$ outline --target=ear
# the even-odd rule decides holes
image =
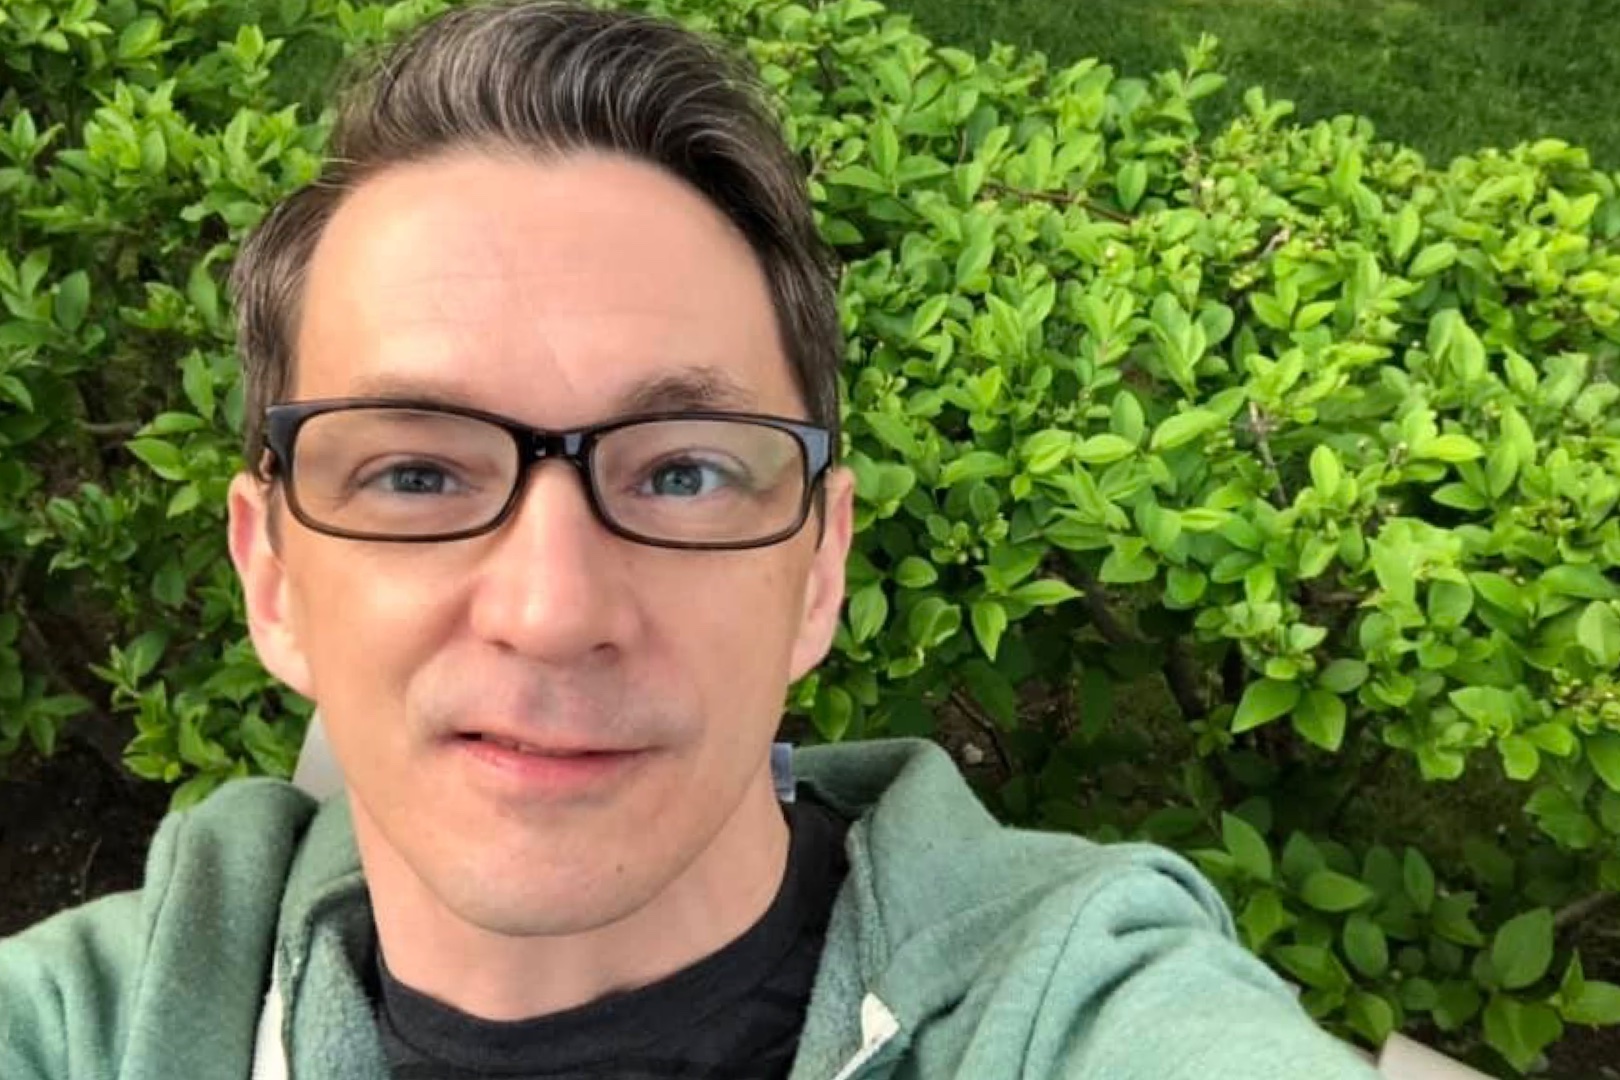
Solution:
[[[805,588],[802,620],[791,658],[790,674],[793,680],[800,679],[824,658],[830,647],[837,628],[845,593],[845,569],[852,538],[854,474],[840,467],[830,472],[823,482],[824,503],[820,542],[814,553]]]
[[[270,501],[270,486],[245,473],[239,473],[232,481],[228,498],[230,555],[242,584],[249,630],[258,656],[268,671],[301,695],[313,699],[313,682],[291,613],[290,590],[281,555],[271,535],[271,516],[275,511]]]

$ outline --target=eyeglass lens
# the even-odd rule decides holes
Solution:
[[[291,481],[298,507],[314,525],[353,534],[382,537],[423,538],[478,530],[500,517],[524,475],[518,443],[507,430],[478,418],[419,409],[357,408],[315,414],[299,428]],[[614,428],[599,435],[590,456],[591,481],[598,510],[621,530],[656,541],[705,544],[747,543],[793,528],[803,512],[805,482],[804,451],[797,437],[785,430],[742,420],[656,419]]]

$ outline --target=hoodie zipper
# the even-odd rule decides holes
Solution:
[[[852,1080],[899,1033],[900,1027],[898,1020],[890,1009],[875,994],[867,993],[863,999],[861,1006],[862,1047],[839,1071],[832,1080]]]

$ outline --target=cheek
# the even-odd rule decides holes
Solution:
[[[651,575],[644,597],[659,626],[658,636],[688,679],[698,678],[719,696],[722,707],[737,703],[738,693],[779,697],[786,682],[792,644],[802,619],[805,569],[795,551],[726,552],[707,566],[701,562],[673,575]]]
[[[384,552],[353,551],[339,559],[302,559],[292,583],[295,623],[306,650],[318,701],[336,703],[358,691],[403,693],[403,683],[434,649],[454,617],[458,599],[449,579],[417,557],[417,549],[401,548]],[[402,685],[387,687],[397,677]]]

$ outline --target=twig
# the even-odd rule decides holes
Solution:
[[[1144,643],[1120,622],[1108,605],[1108,598],[1099,581],[1084,569],[1064,567],[1063,576],[1072,578],[1080,587],[1083,603],[1094,627],[1105,642],[1116,647],[1139,645]],[[1198,691],[1198,679],[1189,659],[1179,643],[1173,639],[1165,642],[1166,656],[1163,672],[1168,686],[1184,718],[1195,719],[1206,716],[1207,710]]]
[[[135,434],[143,425],[137,420],[103,422],[82,421],[80,425],[81,429],[90,435],[105,437],[126,437]]]
[[[94,700],[94,695],[87,692],[54,661],[56,650],[35,621],[24,603],[19,598],[11,607],[19,616],[22,631],[38,655],[31,658],[43,668],[47,676],[61,686],[87,700]]]
[[[1257,403],[1252,400],[1248,403],[1249,429],[1256,440],[1257,447],[1268,470],[1274,478],[1273,500],[1281,510],[1286,508],[1289,501],[1287,492],[1269,444],[1268,435],[1273,430],[1270,420],[1261,413]]]
[[[102,837],[97,836],[92,844],[91,848],[81,868],[79,875],[77,897],[80,902],[86,899],[90,869],[102,843]]]
[[[1274,256],[1292,237],[1292,229],[1284,223],[1271,235],[1261,249],[1242,269],[1248,271],[1255,270]],[[1230,289],[1224,299],[1227,306],[1235,306],[1248,290],[1246,286]]]
[[[1039,201],[1068,206],[1080,206],[1095,215],[1129,226],[1134,220],[1130,215],[1117,211],[1088,199],[1083,194],[1062,192],[1038,192],[996,182],[987,182],[983,187],[991,193],[1007,195],[1028,200]]]
[[[998,725],[977,704],[959,690],[952,690],[948,700],[978,725],[987,736],[1005,773],[1009,775],[1013,773],[1012,763],[1001,740]]]
[[[1620,893],[1610,892],[1599,892],[1572,902],[1557,911],[1553,920],[1555,932],[1562,932],[1582,922],[1613,904],[1620,897]]]
[[[1164,673],[1172,694],[1186,719],[1201,719],[1207,715],[1207,709],[1200,691],[1198,675],[1181,640],[1177,638],[1166,642],[1167,652]]]

